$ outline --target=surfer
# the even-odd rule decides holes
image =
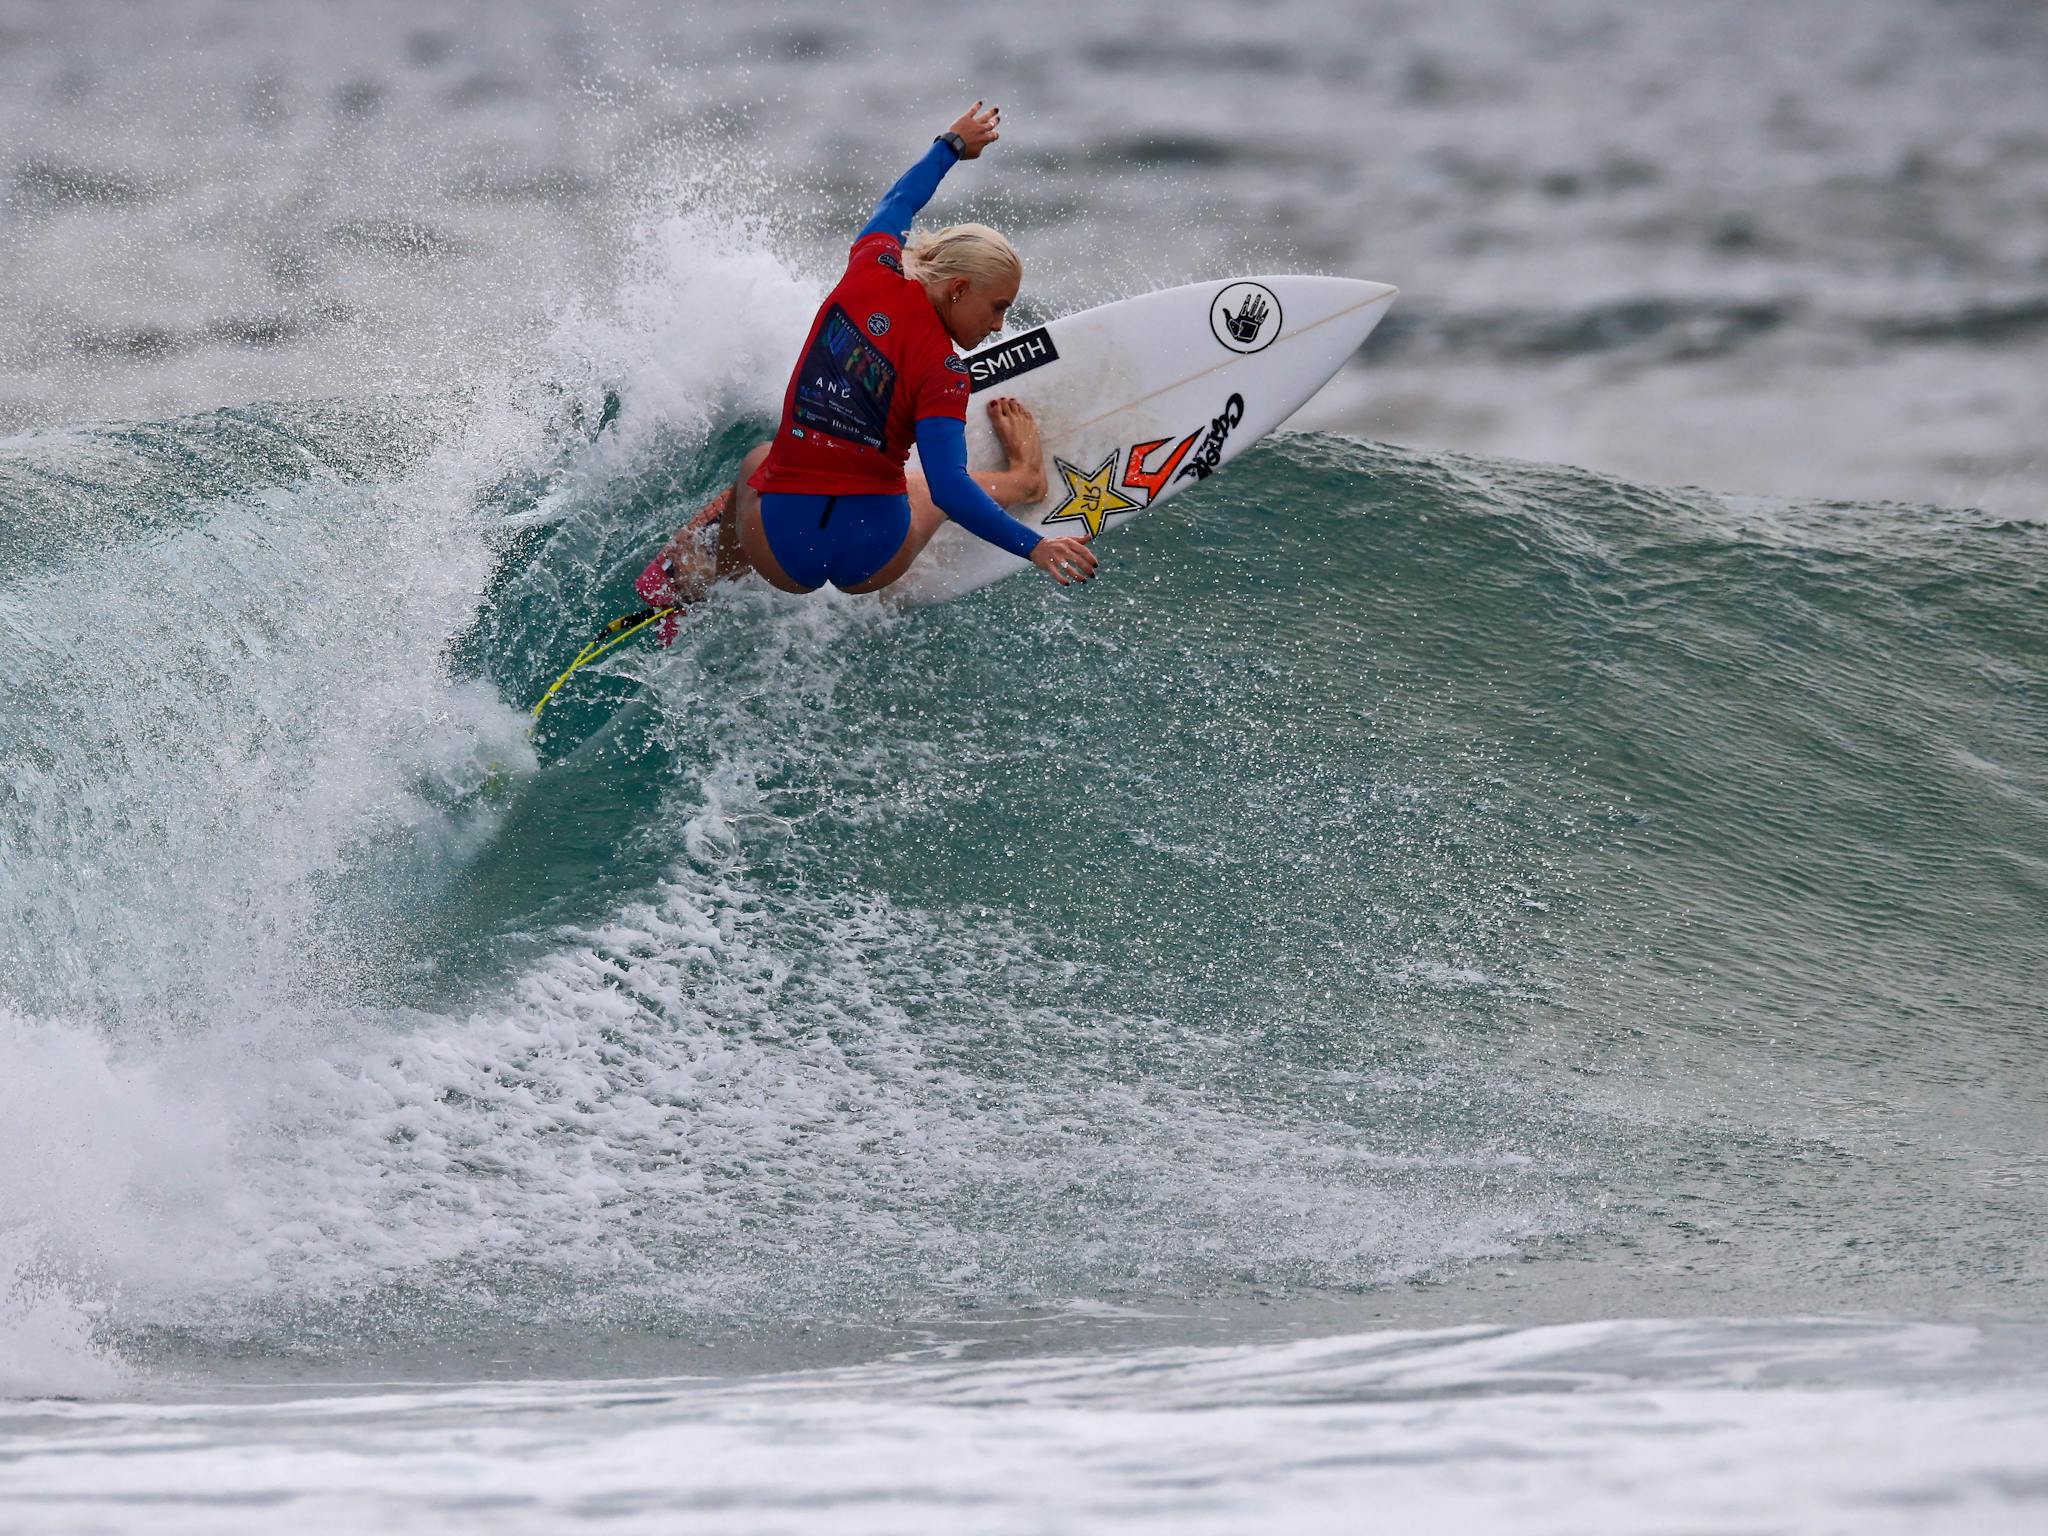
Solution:
[[[945,519],[1038,566],[1062,586],[1089,580],[1098,562],[1084,539],[1041,535],[1006,514],[1004,507],[1044,496],[1045,480],[1036,424],[1019,401],[994,401],[989,416],[1009,459],[1005,471],[976,477],[967,471],[964,431],[970,376],[953,347],[974,348],[999,329],[1021,286],[1022,261],[1005,237],[981,224],[956,225],[906,245],[910,225],[955,161],[975,158],[999,137],[999,109],[976,102],[884,196],[852,245],[845,274],[820,307],[787,389],[781,420],[771,442],[747,455],[733,487],[701,512],[641,574],[638,591],[655,607],[695,599],[710,582],[754,570],[783,591],[810,592],[827,582],[854,593],[876,592],[903,576]],[[904,468],[914,440],[924,472],[921,483],[908,479]],[[714,548],[702,547],[712,524],[718,525]]]

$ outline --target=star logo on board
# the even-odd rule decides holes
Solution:
[[[1041,520],[1043,525],[1068,520],[1085,522],[1089,538],[1099,535],[1107,517],[1117,512],[1140,509],[1140,505],[1112,487],[1111,481],[1117,462],[1117,451],[1113,451],[1093,472],[1086,474],[1056,456],[1054,462],[1068,487],[1065,501]]]

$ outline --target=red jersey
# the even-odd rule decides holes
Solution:
[[[748,482],[762,492],[836,495],[901,493],[906,489],[904,469],[919,418],[941,416],[965,421],[970,379],[921,284],[903,275],[900,238],[884,231],[864,236],[852,246],[846,272],[820,309],[786,392],[782,418],[766,459]]]

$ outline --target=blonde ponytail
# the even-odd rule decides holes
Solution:
[[[958,278],[966,277],[974,288],[985,289],[1013,282],[1021,284],[1023,267],[1018,253],[1001,233],[985,225],[972,223],[948,227],[933,233],[915,234],[904,250],[905,274],[930,290]]]

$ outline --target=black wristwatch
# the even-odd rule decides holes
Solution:
[[[963,137],[956,132],[948,131],[935,136],[934,143],[945,143],[953,152],[957,159],[965,159],[965,143]]]

